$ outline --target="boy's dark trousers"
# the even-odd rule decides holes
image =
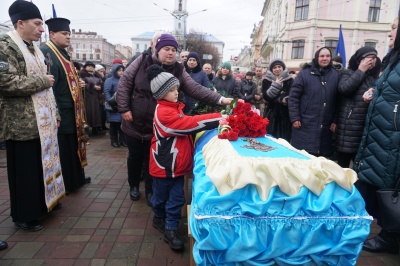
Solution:
[[[185,202],[184,189],[184,176],[180,176],[173,178],[159,178],[153,177],[153,188],[152,207],[155,217],[161,218],[165,218],[165,230],[177,230],[178,228],[181,216],[181,210]]]

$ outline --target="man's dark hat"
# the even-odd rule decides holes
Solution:
[[[246,76],[255,76],[255,73],[251,71],[248,71],[246,74]]]
[[[51,32],[66,31],[70,32],[70,26],[69,28],[70,22],[68,19],[58,17],[56,18],[52,18],[48,20],[45,21],[48,27],[48,31]]]
[[[9,14],[12,24],[15,24],[18,20],[22,20],[35,19],[37,18],[42,20],[42,17],[38,8],[36,5],[30,2],[22,0],[16,0],[9,8]]]
[[[89,61],[87,61],[84,65],[83,67],[86,68],[88,66],[93,66],[93,68],[95,68],[95,64],[93,62]]]

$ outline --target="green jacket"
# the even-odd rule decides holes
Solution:
[[[50,88],[50,83],[46,76],[28,77],[26,71],[26,64],[22,52],[14,41],[6,34],[0,34],[0,122],[0,141],[5,140],[9,140],[24,141],[39,138],[36,116],[31,95],[37,92]]]
[[[400,62],[395,62],[393,66],[389,64],[375,83],[375,90],[369,106],[362,138],[357,155],[354,162],[353,168],[358,174],[359,180],[382,189],[394,188],[396,180],[400,175],[400,117],[399,113],[400,97]]]

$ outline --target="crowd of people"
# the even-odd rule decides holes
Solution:
[[[127,167],[130,199],[135,202],[141,198],[140,183],[144,179],[146,202],[155,211],[153,226],[164,234],[164,239],[172,249],[182,249],[184,244],[177,233],[181,209],[184,203],[183,185],[184,175],[191,172],[193,161],[193,134],[201,130],[215,128],[223,117],[220,113],[190,115],[194,107],[200,102],[216,105],[228,105],[236,97],[257,107],[270,121],[266,132],[274,137],[285,139],[296,148],[317,156],[331,157],[337,153],[338,164],[344,167],[353,167],[360,177],[356,185],[365,200],[368,212],[378,219],[379,226],[382,219],[375,194],[378,189],[393,187],[400,171],[399,143],[397,107],[400,103],[400,64],[399,60],[400,38],[396,38],[398,30],[398,17],[394,20],[389,38],[391,51],[381,62],[375,49],[367,46],[359,48],[350,59],[348,69],[343,69],[341,63],[334,63],[331,50],[325,46],[317,50],[311,62],[304,63],[298,71],[288,69],[281,58],[271,59],[266,73],[259,65],[244,73],[232,73],[232,65],[226,61],[214,72],[211,65],[202,63],[196,51],[182,51],[177,61],[178,43],[172,35],[158,32],[154,35],[149,48],[128,63],[117,58],[108,74],[105,66],[88,61],[83,66],[73,62],[65,49],[69,46],[70,34],[69,19],[55,18],[44,21],[48,26],[50,40],[39,49],[34,43],[44,31],[42,17],[37,7],[29,1],[15,1],[8,10],[15,30],[0,36],[0,56],[7,59],[0,67],[0,108],[2,148],[6,148],[12,219],[24,231],[37,231],[43,228],[40,219],[45,213],[62,208],[60,199],[92,180],[83,173],[87,164],[86,147],[90,136],[108,129],[112,148],[128,147]],[[383,229],[376,237],[365,242],[363,249],[374,252],[398,252],[397,236]],[[112,98],[116,99],[117,109],[111,107],[107,102]],[[8,245],[0,240],[0,250]],[[174,144],[176,155],[170,152]]]

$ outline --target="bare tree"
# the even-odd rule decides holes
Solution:
[[[204,34],[197,32],[191,30],[191,31],[187,36],[186,41],[187,45],[187,49],[188,51],[192,51],[198,53],[201,60],[202,64],[208,63],[211,64],[212,68],[215,69],[220,65],[219,55],[218,50],[211,42],[207,41],[204,35]],[[205,59],[204,60],[203,55],[210,55],[213,57],[210,59]]]

